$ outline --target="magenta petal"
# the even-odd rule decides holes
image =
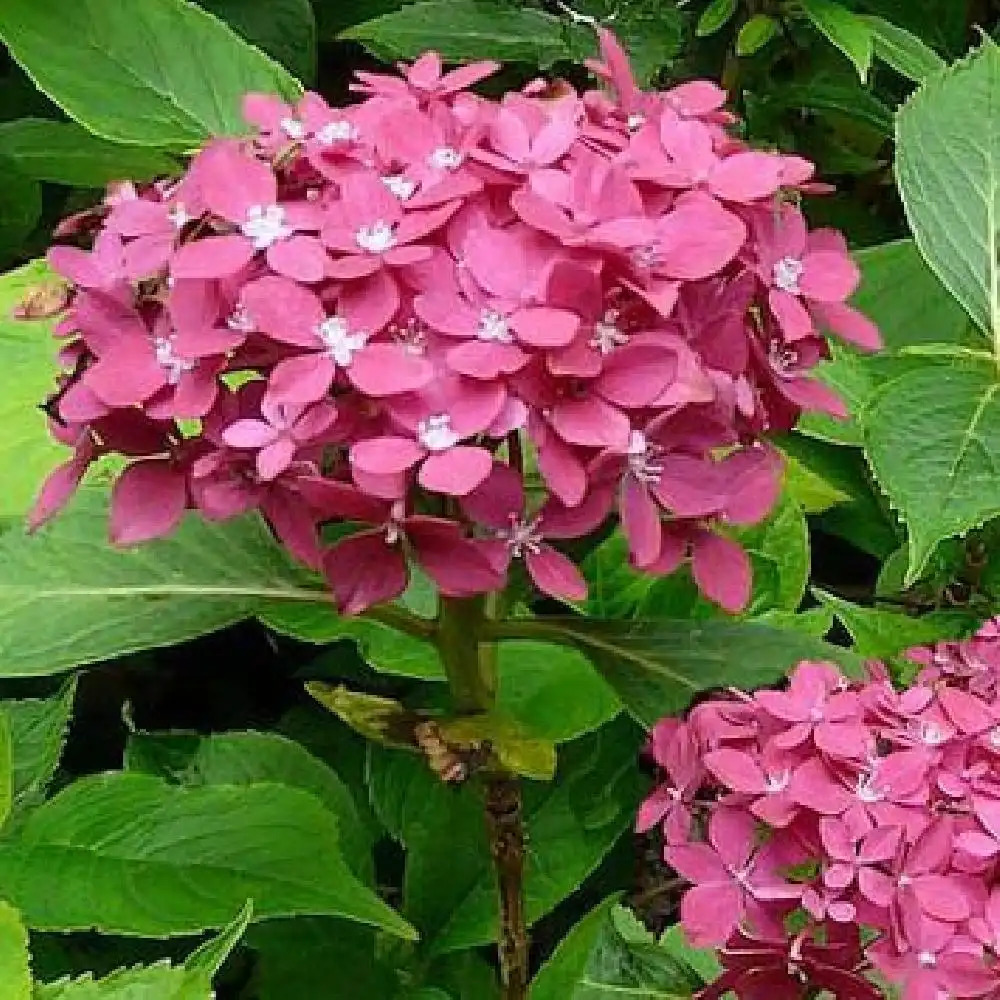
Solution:
[[[286,277],[266,276],[249,283],[242,290],[241,301],[251,321],[258,330],[283,343],[306,347],[315,347],[319,344],[316,328],[324,319],[325,311],[318,297],[312,292]]]
[[[458,525],[453,522],[431,517],[415,516],[407,519],[406,532],[420,565],[435,582],[443,593],[449,596],[466,596],[493,591],[503,586],[504,577],[492,564],[485,551],[470,540],[464,538]]]
[[[750,754],[732,749],[721,749],[707,753],[703,759],[705,767],[721,782],[734,792],[762,794],[766,791],[766,780],[760,766]]]
[[[520,475],[511,467],[501,462],[495,462],[489,475],[475,490],[462,498],[462,508],[468,519],[497,530],[509,527],[511,519],[520,517],[523,509],[525,496],[523,484]]]
[[[663,256],[662,269],[668,277],[684,280],[700,280],[718,272],[736,257],[746,238],[747,230],[741,219],[725,209],[710,196],[693,191],[659,224],[660,247]]]
[[[156,361],[151,343],[132,342],[121,344],[116,350],[108,351],[85,372],[85,384],[102,402],[112,407],[121,407],[143,402],[166,384],[166,372]]]
[[[738,543],[711,532],[706,531],[698,535],[694,543],[692,570],[696,584],[704,595],[731,613],[742,611],[749,601],[751,588],[751,569],[748,556]]]
[[[251,243],[243,235],[235,234],[207,237],[182,245],[175,253],[171,262],[171,275],[177,279],[201,279],[225,277],[235,274],[243,268],[253,259],[255,252]]]
[[[275,440],[277,433],[275,429],[265,421],[254,419],[240,419],[226,427],[222,434],[223,440],[232,447],[253,449],[267,446]]]
[[[580,504],[584,497],[587,489],[587,475],[584,466],[571,449],[558,438],[550,434],[538,447],[537,457],[539,469],[549,489],[567,506],[575,506]]]
[[[93,445],[86,447],[68,461],[61,464],[50,473],[41,486],[28,517],[29,530],[34,531],[62,510],[76,492],[95,455]]]
[[[401,595],[406,588],[408,577],[405,559],[399,547],[389,545],[382,530],[358,533],[339,542],[328,551],[323,560],[323,567],[341,611],[344,615],[356,615],[375,605],[393,600]]]
[[[662,532],[659,510],[644,486],[632,476],[624,478],[619,505],[622,527],[628,542],[633,562],[637,567],[643,567],[654,562],[660,553]]]
[[[391,475],[403,472],[415,465],[425,454],[424,450],[414,439],[388,436],[360,441],[353,445],[350,454],[351,465],[361,471],[377,475]]]
[[[877,326],[868,318],[852,307],[841,303],[818,303],[813,304],[813,311],[821,324],[841,338],[864,350],[875,351],[883,348],[883,341]]]
[[[185,476],[166,460],[150,460],[134,463],[118,478],[112,490],[109,529],[110,539],[118,545],[131,545],[167,535],[180,523],[187,505],[187,492]]]
[[[434,367],[424,358],[406,351],[404,347],[394,344],[369,344],[355,355],[348,370],[348,377],[356,388],[367,395],[378,397],[384,397],[420,390],[434,379]]]
[[[303,282],[318,282],[324,279],[329,258],[319,241],[313,237],[300,234],[296,234],[287,239],[278,241],[268,248],[266,255],[268,264],[276,273]]]
[[[532,307],[518,310],[510,316],[510,324],[522,342],[534,347],[547,348],[565,347],[572,342],[579,328],[580,322],[578,316],[563,310],[544,307]]]
[[[750,151],[732,155],[720,161],[712,171],[710,186],[712,193],[721,199],[742,203],[750,202],[773,196],[782,183],[783,163],[780,157],[771,154]]]
[[[381,269],[384,264],[380,256],[356,254],[347,256],[334,260],[330,260],[327,266],[327,272],[330,277],[342,280],[350,280],[370,276]]]
[[[739,921],[742,913],[740,892],[732,883],[698,885],[684,893],[681,905],[681,920],[688,940],[697,947],[720,946],[724,944]]]
[[[302,404],[314,402],[326,396],[335,377],[336,367],[330,358],[317,354],[310,354],[287,359],[277,364],[271,372],[268,381],[267,396],[275,402],[285,404]]]
[[[296,449],[296,444],[289,436],[283,436],[262,448],[257,454],[256,465],[258,474],[262,480],[269,481],[273,480],[286,471],[293,461]]]
[[[776,289],[771,289],[768,300],[770,308],[782,331],[786,341],[793,342],[813,335],[815,330],[812,318],[798,297],[784,291]]]
[[[552,408],[550,423],[558,435],[569,444],[589,447],[625,449],[628,443],[631,427],[629,420],[621,411],[595,396],[583,399],[561,402]]]
[[[455,446],[446,451],[428,456],[422,464],[418,473],[418,480],[425,489],[446,495],[459,497],[467,495],[480,486],[489,475],[493,466],[492,455],[483,448],[464,446]]]
[[[537,552],[528,551],[525,556],[525,562],[531,578],[542,592],[558,600],[571,601],[581,601],[586,598],[588,590],[587,582],[571,560],[549,545],[542,545]]]

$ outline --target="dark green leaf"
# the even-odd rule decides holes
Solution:
[[[246,132],[240,109],[241,96],[250,91],[273,92],[292,98],[302,89],[290,74],[207,12],[185,0],[44,0],[5,0],[0,8],[0,37],[42,91],[94,134],[115,141],[181,150],[195,148],[208,136]]]
[[[872,30],[866,22],[839,3],[829,0],[800,0],[803,9],[809,19],[820,32],[853,63],[861,79],[865,81],[871,65],[873,54]]]
[[[20,258],[22,251],[22,245],[38,224],[42,211],[41,189],[37,181],[21,172],[13,161],[0,154],[0,169],[3,173],[3,183],[0,187],[0,266]]]
[[[627,541],[622,532],[616,531],[583,558],[580,568],[588,584],[588,597],[579,609],[590,617],[603,618],[623,618],[631,616],[654,583],[653,577],[636,572],[629,564]]]
[[[881,59],[902,75],[915,82],[920,83],[946,67],[945,61],[919,38],[907,30],[880,17],[868,16],[861,18],[872,33],[875,55]]]

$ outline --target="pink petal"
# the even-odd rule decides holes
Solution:
[[[760,767],[749,754],[730,749],[720,749],[706,754],[704,758],[704,766],[720,781],[734,792],[762,794],[766,791],[767,785],[764,775]]]
[[[440,292],[431,292],[416,297],[413,303],[414,310],[418,317],[434,330],[448,335],[468,337],[474,335],[478,327],[480,315],[478,310],[469,305],[467,301],[456,293]]]
[[[803,271],[799,279],[799,287],[803,296],[826,303],[840,303],[851,296],[860,282],[860,271],[849,256],[835,253],[809,252],[802,257]]]
[[[877,326],[865,316],[852,307],[841,303],[815,303],[813,310],[820,324],[841,338],[864,350],[873,351],[880,350],[883,346],[883,340]]]
[[[321,244],[313,237],[295,233],[290,238],[278,241],[267,249],[266,256],[269,266],[278,274],[300,281],[309,283],[322,281],[325,276],[327,265],[330,259]]]
[[[383,264],[381,257],[375,255],[361,254],[355,254],[336,259],[331,259],[327,265],[327,272],[330,277],[340,280],[349,280],[367,277],[374,274],[382,268]]]
[[[424,450],[414,439],[398,437],[380,437],[357,442],[352,446],[350,454],[351,465],[361,471],[378,475],[390,475],[404,472],[416,464],[425,454]]]
[[[251,243],[242,235],[234,233],[228,235],[205,237],[183,245],[174,253],[170,267],[172,276],[177,279],[203,279],[225,277],[235,274],[243,268],[253,259],[255,251]]]
[[[241,301],[250,319],[258,330],[283,343],[306,347],[316,347],[320,345],[316,329],[326,316],[323,305],[314,293],[287,277],[265,276],[249,283],[242,290]]]
[[[943,875],[924,875],[915,880],[912,887],[915,895],[923,911],[934,918],[950,922],[958,922],[966,919],[971,913],[970,901],[954,879]]]
[[[596,397],[592,397],[556,403],[549,418],[553,429],[566,443],[590,447],[626,449],[631,429],[630,421],[621,411]]]
[[[429,491],[457,497],[465,496],[481,485],[489,475],[493,466],[493,456],[483,448],[464,446],[456,446],[442,452],[428,456],[421,465],[418,474],[418,482]]]
[[[575,315],[563,310],[544,307],[521,308],[510,316],[510,324],[522,342],[534,347],[547,348],[563,347],[572,342],[580,326],[580,319]]]
[[[548,434],[543,442],[538,443],[537,458],[539,470],[550,490],[565,504],[570,507],[578,505],[582,501],[587,489],[587,474],[584,466],[569,447],[553,434]]]
[[[278,433],[270,424],[262,420],[252,419],[240,419],[226,427],[222,435],[224,442],[232,447],[239,448],[257,449],[273,443]]]
[[[619,504],[622,527],[626,536],[634,564],[639,567],[643,567],[654,562],[660,553],[662,530],[659,510],[646,489],[630,474],[624,479]]]
[[[527,552],[525,562],[530,575],[541,591],[558,600],[581,601],[587,597],[588,587],[585,579],[572,561],[549,545],[542,545],[539,552]]]
[[[745,241],[747,233],[744,223],[708,195],[692,192],[679,202],[677,207],[659,223],[658,230],[662,259],[662,269],[669,277],[685,280],[700,280],[718,272],[736,256]]]
[[[782,181],[783,166],[781,158],[771,154],[756,152],[745,152],[734,154],[720,161],[712,172],[709,186],[713,194],[723,200],[746,203],[773,196],[781,185]]]
[[[513,468],[501,462],[497,462],[484,482],[472,492],[462,498],[462,508],[468,518],[480,524],[497,529],[508,528],[512,517],[520,517],[523,510],[525,497],[523,484],[521,478]]]
[[[118,545],[131,545],[167,535],[180,523],[187,505],[187,492],[185,476],[168,461],[150,460],[133,463],[116,481],[112,491],[109,530],[111,540]]]
[[[256,465],[258,474],[262,480],[271,481],[275,479],[288,469],[292,463],[296,450],[296,442],[287,436],[283,436],[263,447],[257,454]]]
[[[681,922],[690,943],[696,947],[721,946],[726,942],[742,916],[741,893],[735,886],[729,883],[698,885],[686,892],[681,900]]]
[[[769,307],[782,330],[786,341],[793,342],[814,335],[815,329],[812,318],[798,297],[787,292],[777,289],[771,289],[768,298]]]
[[[277,200],[277,182],[270,166],[248,153],[244,152],[237,141],[219,140],[210,145],[197,157],[192,169],[197,177],[198,188],[205,203],[212,212],[236,223],[243,223],[251,206],[271,206]]]
[[[308,354],[287,359],[278,363],[272,370],[268,378],[267,396],[279,404],[302,404],[314,402],[326,396],[335,378],[336,367],[333,361],[321,354]]]
[[[361,532],[340,541],[329,550],[323,560],[324,570],[342,613],[348,615],[357,615],[375,605],[397,599],[406,589],[408,577],[405,559],[399,547],[389,545],[382,530]]]
[[[411,353],[397,344],[370,344],[354,355],[348,371],[348,376],[353,385],[365,395],[383,397],[416,391],[427,385],[433,380],[435,373],[433,365],[423,357]]]

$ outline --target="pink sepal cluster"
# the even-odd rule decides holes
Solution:
[[[909,650],[908,657],[924,666],[908,690],[895,691],[884,665],[870,662],[865,680],[848,680],[832,663],[800,662],[785,689],[732,694],[696,706],[686,720],[666,719],[654,727],[650,748],[663,779],[640,809],[639,830],[662,829],[666,861],[691,885],[682,898],[681,921],[693,944],[720,948],[725,972],[703,995],[708,1000],[733,992],[743,1000],[799,1000],[825,988],[840,1000],[883,996],[873,983],[879,978],[897,988],[903,1000],[947,1000],[1000,995],[1000,618],[985,623],[972,639]]]
[[[700,80],[660,94],[639,92],[616,39],[602,34],[603,61],[591,67],[610,87],[583,94],[538,80],[494,102],[467,90],[498,67],[486,62],[444,73],[439,56],[429,52],[396,76],[358,73],[359,104],[338,108],[309,93],[293,107],[261,94],[244,100],[254,138],[211,141],[179,180],[115,187],[102,206],[64,223],[60,236],[94,238],[52,248],[49,262],[75,289],[57,330],[65,372],[53,409],[54,433],[75,452],[46,482],[31,520],[40,525],[66,502],[92,462],[111,451],[129,459],[112,495],[111,538],[129,544],[168,534],[190,508],[214,520],[258,509],[297,558],[325,571],[343,611],[355,613],[398,596],[417,562],[445,593],[459,596],[501,589],[513,561],[522,559],[539,590],[566,601],[584,597],[585,581],[557,546],[620,516],[636,568],[663,575],[689,560],[701,590],[730,611],[744,606],[750,587],[749,561],[724,527],[764,519],[779,492],[780,464],[761,436],[790,427],[803,409],[843,414],[842,404],[809,372],[826,351],[823,329],[873,350],[880,340],[872,325],[845,304],[860,279],[841,236],[829,230],[808,231],[797,200],[815,190],[812,165],[794,156],[752,150],[732,135],[721,88]],[[319,529],[332,522],[352,522],[361,530],[326,546]]]

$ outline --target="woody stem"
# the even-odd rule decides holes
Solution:
[[[514,776],[493,770],[487,779],[485,787],[485,816],[491,851],[497,876],[500,917],[498,933],[498,948],[503,1000],[526,1000],[529,976],[527,926],[525,912],[524,872],[525,836],[520,782]],[[466,713],[484,713],[494,709],[496,690],[495,645],[485,640],[487,603],[483,598],[443,598],[437,633],[437,642],[457,710]]]

